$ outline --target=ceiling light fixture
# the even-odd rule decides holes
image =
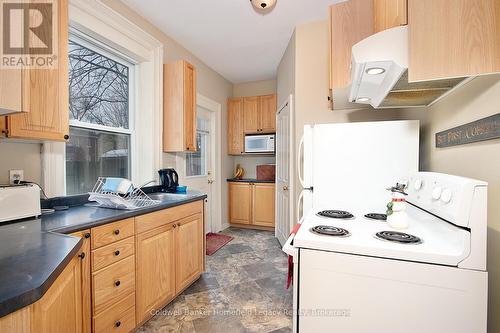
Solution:
[[[365,72],[370,75],[379,75],[384,73],[385,71],[385,69],[380,67],[374,67],[372,68],[368,68]]]
[[[250,0],[250,1],[255,9],[260,12],[262,13],[264,11],[268,12],[269,11],[273,9],[276,4],[277,0]]]
[[[360,103],[367,102],[368,102],[372,99],[368,97],[361,97],[357,99],[356,102],[362,102]]]

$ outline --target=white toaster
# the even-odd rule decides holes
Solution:
[[[24,184],[22,185],[0,185],[0,223],[3,222],[26,218],[39,216],[41,215],[40,196],[40,190],[38,186],[33,184]]]

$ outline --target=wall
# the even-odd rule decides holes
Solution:
[[[262,81],[257,81],[242,83],[234,84],[233,89],[233,97],[239,97],[254,96],[276,94],[276,80],[264,80]]]
[[[29,143],[0,139],[0,184],[7,184],[9,181],[9,170],[16,169],[20,169],[24,170],[24,179],[35,182],[40,183],[42,182],[41,173],[41,155],[40,157],[41,144],[37,143]]]
[[[296,35],[295,31],[294,31],[285,50],[281,60],[277,69],[277,97],[278,105],[282,105],[290,94],[295,94],[295,65],[296,61],[295,57],[296,45]]]
[[[500,266],[499,262],[500,244],[500,139],[446,148],[435,148],[434,134],[438,132],[495,114],[500,113],[500,105],[497,101],[500,94],[500,75],[493,75],[477,78],[465,87],[453,93],[428,109],[429,124],[425,134],[424,153],[424,170],[453,174],[488,181],[488,268],[489,276],[489,323],[488,332],[500,332],[500,318],[498,314],[500,310]]]

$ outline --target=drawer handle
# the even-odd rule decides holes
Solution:
[[[120,327],[121,326],[121,322],[119,321],[118,320],[115,324],[115,327]]]
[[[117,229],[115,231],[114,229],[114,234],[117,235],[119,235],[120,231],[121,230]]]
[[[117,249],[114,253],[115,256],[119,256],[120,255],[120,251],[118,250]]]
[[[79,258],[84,259],[86,255],[85,252],[82,252],[79,256]]]
[[[89,233],[85,233],[84,236],[84,238],[88,238],[86,239],[90,238],[91,234]]]
[[[114,283],[116,287],[120,286],[121,283],[120,280],[116,280],[118,281],[114,281],[116,282]]]

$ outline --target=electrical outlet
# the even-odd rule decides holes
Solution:
[[[10,184],[15,184],[15,181],[23,181],[24,179],[24,170],[9,170],[9,180]]]

